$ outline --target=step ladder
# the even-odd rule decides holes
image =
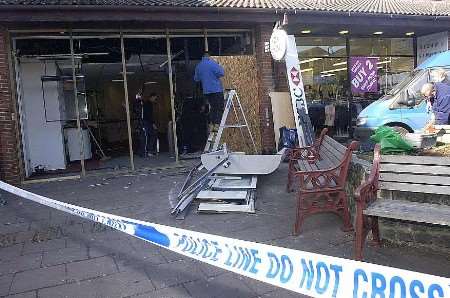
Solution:
[[[221,138],[222,138],[223,130],[227,128],[239,128],[243,141],[247,143],[247,139],[244,134],[244,127],[248,131],[249,137],[255,153],[258,153],[256,145],[248,123],[238,95],[235,89],[228,90],[228,91],[226,104],[219,127],[217,132],[211,131],[205,146],[204,152],[217,151],[219,147]],[[233,124],[227,124],[227,120],[231,109],[233,110],[237,123]]]

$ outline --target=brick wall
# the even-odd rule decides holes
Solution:
[[[273,124],[273,120],[269,92],[274,91],[273,61],[270,53],[265,53],[265,42],[269,42],[272,31],[272,24],[261,24],[256,27],[255,33],[256,55],[258,66],[259,91],[260,105],[261,141],[263,153],[271,153],[275,152],[275,138]]]
[[[18,151],[18,144],[15,107],[11,91],[9,63],[7,42],[8,38],[8,34],[6,30],[0,27],[0,179],[4,181],[16,184],[20,183],[20,166]]]
[[[284,62],[275,62],[274,65],[275,86],[275,91],[280,92],[289,92],[289,88],[287,76],[286,71],[286,66]]]

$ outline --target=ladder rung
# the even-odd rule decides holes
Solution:
[[[222,128],[240,128],[245,127],[248,125],[226,125]]]

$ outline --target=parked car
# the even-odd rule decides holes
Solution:
[[[434,55],[422,63],[403,80],[384,96],[371,104],[361,111],[357,118],[356,127],[354,134],[357,138],[364,138],[371,135],[374,130],[383,125],[389,126],[394,128],[399,132],[403,134],[410,132],[420,132],[429,120],[431,116],[431,111],[427,108],[427,104],[419,92],[425,83],[434,81],[433,74],[433,70],[440,69],[444,69],[450,78],[450,50],[442,53]]]

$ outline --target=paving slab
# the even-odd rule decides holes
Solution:
[[[195,296],[191,296],[187,291],[185,287],[181,286],[177,286],[175,287],[167,288],[145,293],[138,295],[132,297],[147,298],[192,298]]]
[[[65,265],[59,265],[55,266],[25,271],[15,274],[13,280],[10,292],[12,294],[19,293],[41,288],[54,286],[65,283],[66,277]]]
[[[0,276],[0,296],[7,295],[9,292],[13,278],[13,274],[6,274],[8,275],[4,275]]]
[[[99,297],[109,298],[133,296],[142,293],[150,292],[156,289],[145,273],[141,274],[134,272],[128,272],[126,273],[118,273],[102,277],[87,280],[79,282],[75,282],[54,287],[38,290],[38,296],[48,298],[55,297],[76,298]]]
[[[27,292],[11,295],[4,297],[7,298],[37,298],[37,291],[30,291],[28,292]]]
[[[52,251],[44,251],[43,256],[42,262],[43,266],[50,266],[84,260],[88,259],[87,247],[71,247]]]
[[[77,280],[82,280],[102,276],[108,275],[118,272],[117,267],[112,257],[104,256],[106,257],[102,257],[69,263],[67,265],[67,277],[70,281]]]
[[[212,298],[210,297],[218,298],[241,297],[254,297],[258,294],[245,284],[241,276],[229,273],[206,279],[202,279],[192,282],[183,284],[187,290],[193,297],[200,298]]]
[[[163,288],[201,279],[206,277],[203,273],[194,262],[195,261],[181,259],[181,260],[163,264],[146,267],[146,270],[150,279],[151,279],[157,288]]]
[[[42,261],[42,253],[36,253],[22,256],[16,256],[0,262],[0,275],[19,272],[34,269],[40,268]]]

